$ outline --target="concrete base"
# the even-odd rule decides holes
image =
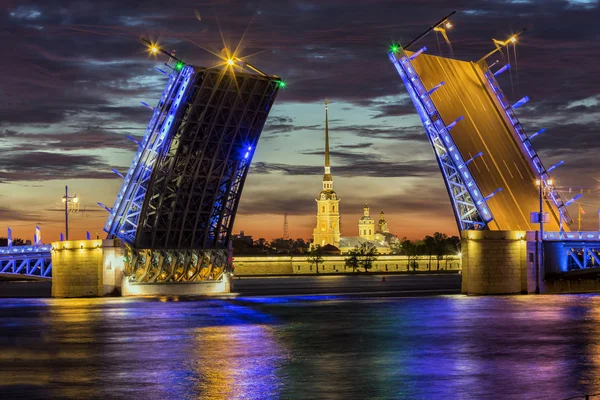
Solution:
[[[463,277],[462,282],[462,293],[479,295],[494,294],[519,294],[536,293],[536,270],[537,265],[536,248],[536,232],[516,231],[463,231],[461,240]],[[540,272],[537,277],[541,282],[540,275],[544,272]],[[540,287],[543,293],[544,288]]]
[[[121,292],[122,296],[187,296],[210,295],[217,295],[231,292],[231,280],[228,274],[224,274],[222,279],[217,281],[209,281],[189,283],[130,283],[126,277],[123,277],[121,288]]]
[[[596,279],[567,279],[565,280],[554,280],[545,282],[545,289],[544,293],[552,294],[565,293],[595,293],[600,292],[600,280]]]
[[[52,242],[52,297],[96,297],[118,292],[122,276],[124,253],[118,240],[79,240],[56,242]]]

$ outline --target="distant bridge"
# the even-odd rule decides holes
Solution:
[[[0,247],[0,277],[5,276],[10,277],[14,276],[32,279],[39,279],[43,280],[52,278],[51,245],[28,245],[24,246],[20,246]]]

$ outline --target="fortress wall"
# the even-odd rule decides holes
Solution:
[[[302,274],[317,274],[316,265],[309,263],[307,256],[296,255],[292,256],[264,256],[260,257],[248,256],[234,256],[234,274],[239,276],[256,275],[279,275]],[[382,255],[377,258],[370,272],[406,272],[408,268],[408,257],[401,255]],[[323,263],[319,265],[319,273],[353,273],[352,269],[345,266],[345,256],[323,256]],[[461,264],[459,256],[445,256],[439,263],[440,270],[461,270]],[[420,256],[416,259],[417,271],[429,271],[429,256]],[[436,257],[431,258],[431,270],[435,271],[438,267]]]

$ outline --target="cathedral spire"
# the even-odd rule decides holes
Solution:
[[[328,128],[328,105],[330,101],[326,97],[325,102],[326,117],[325,132],[325,168],[330,167],[329,145]],[[325,173],[328,174],[327,170]]]
[[[329,99],[325,99],[325,109],[326,113],[325,130],[325,161],[323,181],[323,190],[333,190],[333,179],[331,175],[330,162],[329,145],[328,122],[328,109]]]

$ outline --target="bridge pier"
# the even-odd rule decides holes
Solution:
[[[52,242],[52,259],[53,265],[52,288],[52,297],[91,297],[102,296],[120,292],[123,270],[124,248],[122,250],[119,239],[112,239],[104,240],[99,239],[95,240],[79,240]]]
[[[226,293],[231,292],[229,275],[225,272],[220,279],[189,282],[165,282],[141,283],[131,282],[124,272],[126,249],[122,247],[119,239],[108,239],[106,240],[79,240],[56,242],[52,243],[52,258],[53,266],[52,289],[52,297],[97,297],[109,295],[136,296],[169,296],[192,295],[208,295]]]
[[[470,230],[462,232],[461,237],[462,263],[462,293],[475,295],[500,294],[522,294],[535,293],[536,287],[536,269],[537,265],[536,248],[536,231],[500,231]],[[540,292],[544,293],[545,289],[543,281],[544,273],[542,268],[538,275],[540,284]]]

